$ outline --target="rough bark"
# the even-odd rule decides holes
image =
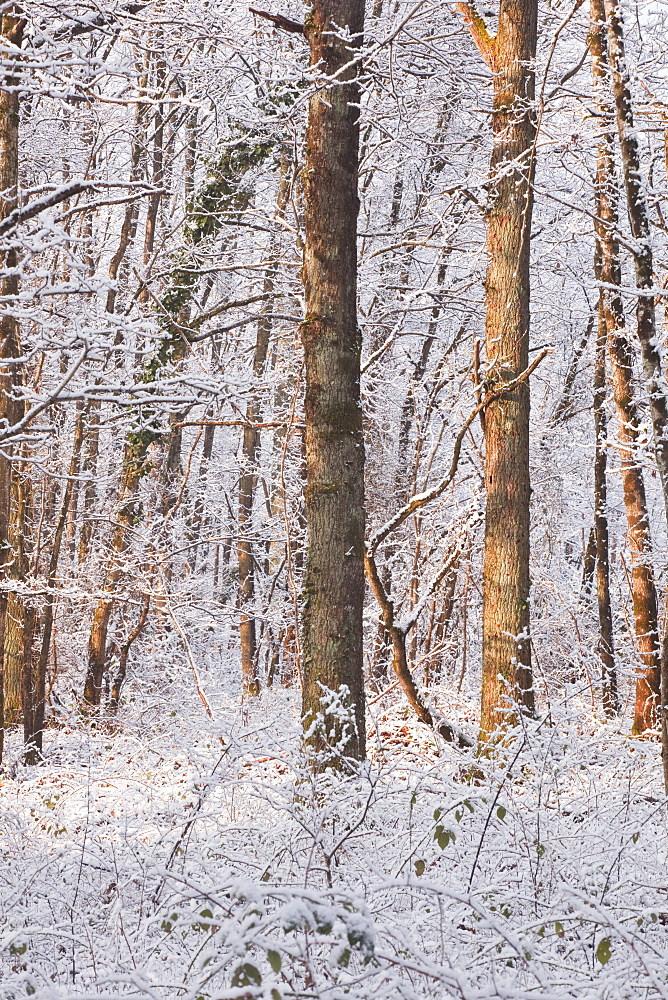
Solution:
[[[657,337],[652,249],[648,208],[641,174],[639,145],[634,125],[633,106],[628,69],[625,54],[623,20],[618,0],[604,0],[604,11],[607,24],[607,55],[614,98],[629,223],[634,243],[634,264],[638,293],[636,311],[637,327],[645,386],[649,398],[656,462],[662,486],[667,522],[668,518],[668,403]],[[599,23],[603,23],[603,11],[600,11]]]
[[[534,92],[535,84],[534,64],[537,36],[537,0],[500,0],[497,35],[491,36],[483,19],[472,3],[458,2],[476,44],[493,73],[492,151],[486,237],[488,256],[486,283],[486,349],[490,389],[499,382],[509,382],[528,366],[530,241],[533,201],[531,182],[535,128]],[[486,512],[483,581],[481,739],[515,722],[514,702],[532,714],[534,705],[529,628],[529,511],[530,489],[529,462],[529,416],[530,402],[528,381],[490,403],[485,412],[486,468]]]
[[[606,95],[608,51],[601,0],[592,0],[592,26],[589,39],[595,85],[598,91],[598,109],[604,126],[597,154],[596,207],[596,236],[600,257],[600,307],[606,330],[621,449],[621,472],[632,564],[631,582],[637,653],[641,665],[636,684],[633,732],[641,733],[656,722],[656,707],[660,691],[660,662],[657,593],[651,561],[651,537],[644,482],[637,454],[638,428],[639,423],[633,381],[633,355],[626,335],[624,311],[620,288],[622,277],[617,233],[619,228],[618,191],[613,152],[613,114]]]
[[[19,324],[11,313],[11,303],[18,294],[19,282],[17,274],[13,272],[18,262],[16,250],[12,248],[1,255],[0,299],[7,304],[0,315],[0,427],[6,428],[16,423],[23,415],[23,405],[20,399],[20,373],[18,365],[1,363],[20,357]],[[18,205],[19,96],[17,91],[0,88],[0,220],[5,219]],[[9,537],[11,513],[11,445],[5,443],[0,456],[0,583],[6,584],[13,560]],[[3,748],[5,709],[4,685],[5,673],[4,649],[5,645],[5,628],[8,594],[7,589],[1,589],[0,597],[0,760]],[[9,8],[2,14],[0,28],[4,40],[19,49],[22,43],[25,22],[16,8]],[[9,86],[18,82],[9,72],[6,81]]]
[[[604,312],[600,301],[594,377],[594,395],[593,402],[596,443],[594,465],[594,482],[596,558],[596,588],[599,624],[599,655],[601,659],[604,709],[607,715],[614,715],[619,709],[614,648],[614,637],[610,591],[609,554],[609,533],[607,511],[607,454],[606,375],[606,328]]]
[[[315,768],[336,762],[337,756],[327,748],[332,742],[340,753],[359,760],[365,757],[365,703],[363,673],[362,616],[364,593],[364,445],[360,399],[360,336],[356,313],[359,134],[359,100],[358,69],[354,59],[363,31],[364,5],[362,0],[315,0],[304,30],[310,46],[311,65],[318,65],[321,81],[336,74],[336,82],[317,89],[310,101],[304,177],[305,245],[303,273],[307,314],[301,328],[305,363],[306,514],[308,541],[304,587],[303,624],[303,712],[308,743]],[[328,710],[322,688],[338,693],[351,720]],[[324,709],[324,725],[314,726],[315,719]]]
[[[596,441],[594,468],[594,525],[596,544],[596,587],[599,622],[599,654],[601,659],[604,709],[609,716],[619,711],[610,589],[609,560],[609,534],[607,514],[607,469],[606,360],[609,311],[606,300],[611,292],[600,286],[598,304],[598,322],[595,359],[593,404]],[[596,224],[595,277],[601,283],[603,269],[607,277],[611,277],[614,270],[614,233],[610,232],[606,216],[610,194],[614,191],[614,177],[610,134],[603,135],[597,151],[597,167],[595,191]],[[600,94],[599,109],[603,121],[609,116],[602,90],[605,77],[605,37],[601,26],[594,25],[589,41],[592,60],[592,77],[594,92]],[[592,21],[597,22],[602,0],[592,0]],[[601,263],[605,257],[606,262],[604,270]]]

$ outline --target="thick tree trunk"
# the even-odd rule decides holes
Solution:
[[[535,128],[534,90],[535,84],[534,64],[537,36],[537,0],[500,0],[497,36],[492,37],[473,4],[458,2],[475,41],[493,73],[493,148],[490,171],[490,200],[487,214],[486,343],[489,388],[514,379],[528,366],[530,241],[533,201],[531,182]],[[514,701],[532,714],[534,706],[529,629],[529,512],[530,490],[529,459],[529,385],[525,380],[512,391],[491,402],[485,412],[486,468],[486,513],[483,582],[481,739],[515,722]]]
[[[613,155],[613,116],[604,89],[607,79],[607,45],[601,0],[592,0],[592,28],[589,41],[592,56],[594,81],[599,92],[598,103],[602,122],[607,125],[602,134],[597,156],[596,207],[596,235],[600,256],[600,305],[606,329],[620,439],[622,444],[621,471],[632,563],[632,593],[637,652],[642,666],[636,684],[633,732],[640,733],[656,722],[656,707],[660,691],[660,662],[657,596],[651,561],[651,538],[644,482],[637,454],[638,418],[633,382],[633,356],[626,336],[624,312],[620,289],[622,276],[619,254],[618,188]]]
[[[303,708],[308,744],[314,753],[315,768],[335,762],[337,752],[362,760],[365,756],[365,705],[363,671],[362,614],[364,595],[364,444],[360,398],[360,332],[357,325],[357,238],[360,87],[354,58],[361,41],[364,13],[363,0],[316,0],[305,25],[312,65],[318,65],[321,79],[337,74],[336,84],[317,89],[310,101],[304,186],[306,242],[303,271],[307,314],[302,326],[306,383],[305,408],[306,440],[306,513],[308,540],[304,588],[303,629]],[[329,710],[329,691],[337,692],[350,715],[350,722],[342,721],[340,709]],[[319,713],[324,713],[324,725],[313,726]],[[335,753],[329,750],[329,743],[337,744]]]

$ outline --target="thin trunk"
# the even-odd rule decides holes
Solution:
[[[25,697],[30,688],[30,682],[25,678],[32,670],[32,639],[34,620],[33,612],[23,591],[23,585],[28,577],[34,502],[34,491],[27,464],[16,456],[11,475],[9,541],[12,553],[12,561],[8,574],[10,585],[4,641],[4,649],[6,689],[6,714],[8,721],[18,721],[20,714],[32,716],[32,703],[26,703]]]
[[[99,454],[100,432],[100,404],[98,400],[92,399],[89,405],[86,425],[87,437],[87,446],[82,468],[86,481],[83,493],[83,512],[80,522],[78,556],[79,563],[83,563],[88,557],[94,536],[95,523],[93,516],[97,491],[97,470]]]
[[[79,468],[81,451],[84,435],[84,410],[80,408],[75,425],[73,446],[68,478],[63,495],[60,513],[54,536],[47,577],[47,590],[42,629],[42,638],[39,656],[33,670],[26,670],[26,676],[31,677],[31,684],[25,688],[29,690],[31,710],[28,714],[24,708],[24,729],[25,757],[26,763],[35,764],[42,757],[46,694],[46,678],[53,631],[55,596],[58,564],[63,537],[72,501],[76,478]]]
[[[115,715],[118,709],[121,690],[126,676],[128,659],[131,646],[141,633],[147,623],[150,600],[149,595],[145,595],[138,620],[134,628],[129,634],[120,649],[118,669],[112,682],[109,700],[109,711]]]
[[[362,617],[364,594],[364,445],[360,396],[360,333],[357,322],[357,240],[360,90],[355,56],[362,40],[364,9],[363,0],[315,0],[305,30],[310,46],[311,66],[318,66],[320,80],[337,73],[336,85],[320,87],[310,100],[304,179],[305,225],[304,279],[307,314],[302,326],[306,383],[305,406],[307,483],[305,503],[308,539],[304,586],[303,627],[303,710],[308,744],[314,752],[313,764],[317,769],[335,762],[338,754],[363,760],[366,752]],[[343,721],[340,707],[332,705],[330,692],[339,697],[351,720]],[[323,725],[315,725],[321,713]]]
[[[587,544],[584,551],[583,560],[583,569],[581,587],[581,595],[591,595],[596,566],[596,535],[595,528],[591,528],[588,535]]]
[[[199,493],[194,506],[192,524],[190,534],[192,541],[189,559],[191,569],[193,573],[197,566],[198,553],[201,540],[202,529],[205,523],[205,498],[204,493],[207,483],[209,466],[213,451],[216,428],[214,424],[208,424],[205,428],[198,479],[198,487]],[[208,544],[205,549],[204,558],[206,559],[208,548]]]
[[[248,696],[258,696],[260,687],[258,672],[256,623],[252,608],[255,595],[255,560],[252,541],[254,500],[257,480],[257,470],[260,445],[260,431],[254,426],[260,419],[260,395],[255,392],[247,407],[246,416],[248,423],[244,426],[242,451],[244,467],[239,483],[238,535],[237,552],[239,576],[239,591],[240,619],[239,626],[243,693]],[[272,324],[268,317],[263,316],[258,325],[253,365],[253,376],[259,380],[264,372]],[[263,289],[270,292],[273,287],[273,278],[267,274]]]
[[[19,365],[1,363],[21,357],[19,323],[12,314],[12,305],[18,295],[19,281],[16,271],[18,260],[16,251],[13,247],[1,255],[0,299],[5,304],[0,315],[0,426],[10,427],[22,417],[23,406],[18,393],[21,379]],[[9,69],[3,82],[9,89],[0,89],[0,219],[5,219],[17,205],[18,186],[19,92],[17,79]],[[12,445],[4,442],[0,455],[0,583],[6,583],[10,574],[13,558],[10,541],[12,457]],[[0,592],[0,760],[4,749],[5,701],[5,627],[7,615],[8,593],[3,588]],[[25,22],[16,9],[8,8],[2,14],[0,28],[4,41],[20,50],[22,44]]]
[[[126,206],[121,229],[118,246],[109,264],[109,277],[112,284],[107,293],[106,306],[106,313],[114,314],[118,289],[117,284],[119,272],[129,246],[135,238],[138,218],[138,202],[134,201]],[[130,154],[130,170],[129,179],[131,183],[141,180],[142,162],[144,147],[144,120],[146,113],[146,105],[139,103],[136,110],[135,125]]]
[[[598,304],[598,323],[595,361],[593,402],[596,445],[594,468],[595,529],[596,545],[596,585],[599,621],[599,651],[602,666],[603,702],[606,714],[610,716],[619,711],[610,590],[609,557],[609,534],[607,514],[607,473],[606,356],[609,312],[606,301],[609,291],[600,286]],[[614,235],[607,226],[610,205],[615,216],[614,187],[614,169],[609,133],[601,138],[597,153],[597,169],[595,190],[596,214],[595,276],[598,282],[603,281],[603,271],[608,279],[614,275]],[[602,121],[609,120],[609,110],[603,94],[605,79],[605,37],[601,26],[595,26],[590,36],[590,44],[594,93],[600,95],[598,110]],[[601,0],[592,0],[592,21],[599,21]]]
[[[239,484],[238,528],[239,532],[237,551],[238,558],[240,621],[239,625],[242,681],[244,695],[253,697],[259,694],[260,685],[257,650],[257,629],[252,607],[255,596],[255,557],[253,549],[253,514],[260,446],[260,432],[255,426],[261,418],[261,394],[254,388],[246,412],[247,423],[244,427],[242,451],[243,459],[243,469]],[[253,376],[256,381],[261,380],[265,370],[272,327],[273,295],[277,266],[272,260],[264,277],[263,292],[267,297],[262,316],[258,323],[253,365]],[[284,215],[289,193],[286,161],[283,165],[277,200],[276,217],[280,219]],[[272,258],[278,251],[278,247],[274,244],[271,248]]]
[[[106,594],[99,600],[94,612],[88,647],[88,665],[83,694],[84,701],[92,707],[99,707],[101,702],[103,678],[107,662],[107,638],[109,624],[115,601],[113,594],[120,579],[124,568],[123,554],[128,544],[128,530],[136,519],[135,493],[144,472],[142,456],[135,453],[130,445],[126,445],[126,449],[119,511],[112,539],[111,549],[104,587]]]
[[[490,203],[487,215],[486,337],[487,379],[496,385],[514,380],[528,365],[529,332],[530,244],[533,198],[531,181],[535,132],[534,70],[537,36],[537,0],[500,0],[497,35],[492,38],[474,4],[460,1],[457,6],[463,14],[476,44],[493,73],[493,147],[490,170]],[[486,462],[486,512],[483,583],[481,739],[485,739],[517,720],[513,703],[519,703],[529,714],[534,712],[534,700],[529,632],[529,512],[530,490],[529,459],[529,388],[527,380],[488,405],[485,414]]]
[[[148,201],[144,235],[144,280],[148,283],[155,244],[162,193],[157,190],[150,197]],[[164,173],[164,108],[162,104],[158,104],[155,109],[151,171],[151,181],[156,189],[162,188]],[[157,60],[155,90],[159,93],[163,92],[165,80],[165,65],[159,56]],[[148,289],[144,288],[140,294],[140,300],[146,303],[150,300]]]
[[[633,357],[626,333],[621,288],[621,268],[619,254],[618,192],[613,153],[613,115],[603,89],[607,78],[607,44],[601,0],[592,0],[592,28],[590,35],[594,79],[598,92],[599,113],[603,128],[597,155],[596,210],[596,234],[600,255],[600,307],[605,325],[612,372],[612,382],[622,447],[621,470],[632,563],[631,583],[638,657],[642,666],[637,679],[633,731],[638,734],[655,724],[656,706],[660,692],[660,662],[657,594],[651,562],[651,537],[644,483],[637,452],[638,430],[639,424],[633,382]]]
[[[607,54],[615,105],[629,223],[635,246],[633,253],[638,294],[636,311],[637,327],[645,385],[649,399],[656,459],[663,492],[666,517],[668,522],[668,403],[656,328],[654,275],[649,215],[641,173],[638,140],[634,125],[631,89],[625,54],[623,22],[618,0],[604,0],[607,25]],[[602,25],[604,18],[599,5],[597,23]]]
[[[606,393],[606,326],[601,291],[599,307],[599,317],[594,378],[594,396],[593,401],[596,444],[594,467],[595,528],[596,550],[596,586],[599,622],[599,652],[602,667],[603,703],[606,714],[610,716],[619,711],[614,646],[614,639],[610,590],[609,557],[609,534],[607,512],[607,461],[606,442],[607,438]]]

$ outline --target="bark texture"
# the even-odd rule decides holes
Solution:
[[[654,724],[660,689],[660,659],[657,592],[651,562],[651,537],[644,482],[637,452],[639,422],[633,380],[633,355],[626,333],[621,288],[622,277],[617,233],[619,229],[618,188],[614,162],[613,112],[607,97],[609,35],[604,31],[604,12],[602,0],[591,0],[592,26],[589,39],[594,79],[598,94],[598,110],[603,127],[597,155],[596,206],[596,237],[600,261],[600,308],[606,331],[621,449],[621,472],[632,564],[631,583],[637,653],[640,664],[636,685],[633,731],[639,734]]]
[[[609,556],[609,534],[607,512],[607,454],[606,371],[607,340],[610,312],[607,302],[610,290],[599,286],[598,323],[595,360],[593,405],[596,442],[594,469],[596,564],[596,587],[599,622],[599,654],[601,659],[604,709],[609,716],[619,711],[610,589]],[[610,229],[606,214],[608,210],[611,182],[614,199],[614,169],[611,157],[612,139],[609,131],[602,136],[597,152],[597,167],[595,193],[596,213],[595,278],[600,283],[602,279],[602,262],[605,257],[605,275],[610,278],[614,269],[614,233]],[[605,37],[601,26],[596,26],[602,0],[592,0],[591,8],[594,25],[589,42],[592,59],[592,77],[594,92],[599,94],[599,112],[603,121],[608,118],[606,102],[602,92],[605,74]]]
[[[597,338],[594,380],[594,420],[596,440],[594,471],[596,562],[596,588],[599,624],[599,655],[601,660],[604,708],[607,715],[614,715],[619,709],[614,648],[614,637],[610,591],[609,554],[609,531],[607,513],[607,451],[606,378],[606,329],[603,313],[599,306],[599,330]]]
[[[529,331],[529,266],[533,198],[531,184],[535,130],[534,92],[535,86],[534,62],[537,37],[537,0],[500,0],[497,35],[491,36],[480,13],[470,3],[458,3],[479,49],[493,73],[493,148],[490,169],[490,189],[487,222],[486,330],[487,378],[489,389],[514,380],[528,365]],[[513,701],[532,714],[534,706],[529,629],[529,512],[530,490],[529,461],[529,386],[527,380],[488,404],[485,413],[486,466],[486,510],[483,585],[481,738],[485,739],[515,721]]]
[[[666,514],[668,519],[668,404],[656,331],[655,296],[649,214],[641,172],[638,139],[634,126],[633,103],[625,54],[623,20],[618,0],[605,0],[604,11],[607,24],[607,54],[615,106],[629,222],[634,242],[634,262],[638,295],[636,308],[637,328],[645,384],[649,398],[656,460],[663,491]]]
[[[2,364],[20,357],[19,325],[11,312],[11,304],[18,294],[19,280],[15,271],[18,261],[15,249],[11,248],[0,256],[0,298],[5,305],[0,316],[0,430],[5,430],[18,422],[23,414],[23,404],[20,398],[21,373],[17,364]],[[4,219],[18,206],[18,195],[19,92],[2,88],[0,92],[0,220]],[[6,585],[13,561],[10,537],[11,505],[12,445],[4,441],[0,457],[0,582]],[[0,760],[2,756],[5,712],[4,684],[5,680],[5,624],[9,591],[3,588],[0,592],[0,726]],[[5,41],[19,49],[22,43],[25,21],[16,10],[9,8],[1,16],[0,30]],[[10,86],[17,82],[10,74],[5,82]]]
[[[326,747],[333,741],[347,757],[365,758],[365,714],[362,637],[362,612],[364,593],[364,445],[360,399],[360,337],[356,314],[359,129],[357,66],[353,61],[363,32],[364,5],[362,0],[316,0],[304,28],[310,47],[311,65],[318,65],[321,78],[336,76],[336,80],[315,92],[310,101],[304,177],[305,245],[303,274],[307,314],[302,326],[305,367],[306,512],[308,543],[305,572],[303,618],[303,708],[308,746],[315,751],[314,767],[335,762]],[[344,712],[329,707],[322,688],[339,693]],[[316,716],[324,710],[324,725],[312,727]]]

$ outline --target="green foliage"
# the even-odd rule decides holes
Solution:
[[[596,957],[601,965],[605,965],[609,960],[612,954],[612,950],[611,943],[609,938],[602,938],[599,943],[596,950]]]
[[[442,826],[438,825],[434,833],[434,840],[436,840],[441,850],[445,849],[450,841],[455,842],[456,840],[456,835],[452,830],[446,829]]]
[[[231,985],[236,988],[244,986],[260,986],[262,982],[262,977],[260,971],[252,963],[245,962],[237,967],[232,976]]]

